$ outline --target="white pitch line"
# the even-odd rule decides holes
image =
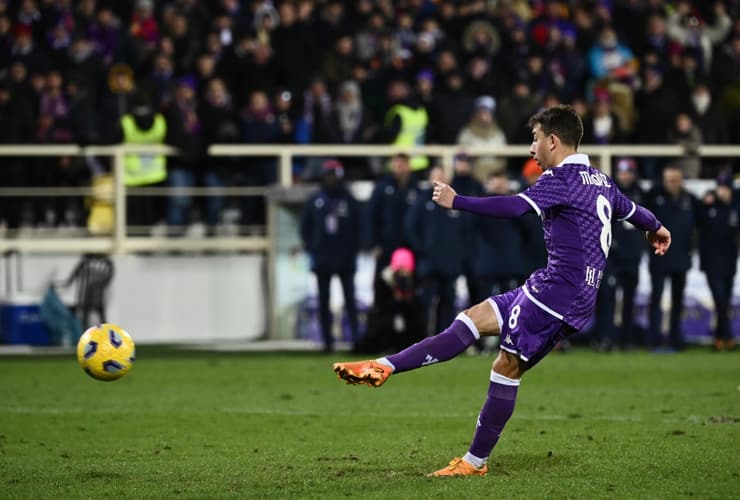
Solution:
[[[163,414],[167,411],[124,409],[112,409],[56,408],[47,407],[39,408],[12,406],[0,406],[0,414],[51,415],[118,415],[123,414],[148,415]],[[262,408],[215,408],[211,410],[219,413],[253,415],[314,417],[349,417],[355,414],[344,414],[333,412],[324,412],[300,410]],[[515,413],[513,418],[521,420],[550,421],[567,421],[572,420],[618,422],[650,422],[651,419],[638,416],[612,415],[581,415],[574,417],[567,415],[544,414],[528,415],[519,415]],[[402,412],[403,413],[373,414],[373,418],[395,419],[418,418],[452,419],[463,418],[475,418],[477,414],[471,412],[449,413],[442,413]],[[672,424],[678,424],[682,423],[697,424],[705,422],[709,417],[691,415],[682,419],[676,418],[666,418],[654,420],[661,423]],[[207,412],[195,410],[189,413],[199,414]]]

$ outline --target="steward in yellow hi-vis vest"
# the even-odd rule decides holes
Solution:
[[[159,113],[153,114],[148,106],[138,106],[133,109],[131,114],[126,114],[121,117],[121,126],[124,144],[139,144],[155,145],[164,143],[167,130],[166,119]],[[167,178],[166,159],[165,155],[130,154],[125,156],[125,184],[129,186],[137,186],[155,184],[163,181]]]
[[[391,144],[404,148],[411,148],[417,145],[424,145],[426,130],[429,121],[427,111],[423,106],[413,107],[403,103],[392,106],[385,115],[385,126],[390,127],[396,118],[400,119],[400,130]],[[410,160],[411,171],[416,171],[426,169],[429,165],[429,159],[425,156],[413,156]]]

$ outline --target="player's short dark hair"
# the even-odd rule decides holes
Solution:
[[[573,147],[577,149],[583,136],[583,124],[580,117],[571,105],[559,105],[541,110],[533,115],[528,122],[529,127],[531,128],[538,124],[546,135],[552,134],[557,136],[563,144]]]

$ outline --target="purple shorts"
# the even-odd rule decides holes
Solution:
[[[562,340],[578,331],[544,310],[528,298],[521,286],[503,294],[492,296],[488,300],[497,316],[501,331],[500,338],[500,349],[515,354],[530,368],[538,362]]]

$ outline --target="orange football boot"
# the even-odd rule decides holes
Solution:
[[[378,387],[384,383],[393,372],[393,368],[379,363],[375,360],[364,360],[355,362],[341,362],[333,364],[333,369],[337,374],[339,378],[344,380],[349,384],[365,384],[369,386]]]
[[[486,464],[480,470],[461,458],[457,457],[452,460],[449,465],[441,469],[426,475],[429,477],[442,477],[465,476],[485,476],[489,470]]]

